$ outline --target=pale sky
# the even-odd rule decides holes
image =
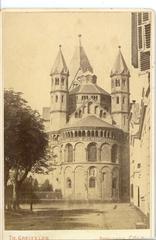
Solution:
[[[121,50],[131,74],[130,82],[131,92],[131,99],[136,98],[132,89],[139,87],[138,82],[136,79],[137,75],[131,65],[131,16],[130,12],[59,12],[47,12],[9,12],[3,14],[3,42],[4,84],[6,88],[12,88],[16,91],[20,91],[24,93],[23,97],[26,99],[31,107],[42,112],[42,107],[50,105],[50,72],[58,51],[58,45],[61,44],[63,53],[70,72],[70,62],[75,48],[78,44],[78,34],[82,34],[82,44],[94,70],[94,73],[97,77],[98,85],[110,92],[110,72],[118,51],[118,45],[121,45]]]

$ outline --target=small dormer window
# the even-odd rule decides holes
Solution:
[[[59,78],[55,78],[55,85],[59,85]]]

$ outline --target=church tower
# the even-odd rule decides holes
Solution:
[[[52,131],[56,131],[63,127],[67,121],[67,116],[68,108],[67,110],[68,102],[68,83],[69,71],[66,64],[63,54],[62,55],[61,45],[59,45],[59,51],[51,71],[50,77],[51,75],[51,93],[50,91],[51,99],[50,118],[50,128]]]
[[[129,94],[130,96],[129,89],[129,80],[130,74],[128,68],[121,52],[121,47],[119,46],[118,54],[113,67],[111,71],[110,78],[111,76],[111,95],[112,107],[111,111],[112,113],[113,119],[116,123],[116,125],[122,129],[124,130],[122,131],[128,132],[129,130],[128,118],[129,106]]]

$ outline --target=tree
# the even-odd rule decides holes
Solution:
[[[16,208],[18,204],[18,194],[21,185],[24,180],[27,176],[30,171],[42,173],[49,167],[47,163],[49,155],[47,153],[48,137],[44,130],[44,125],[42,120],[39,114],[36,110],[32,110],[30,106],[27,105],[27,101],[22,98],[22,92],[15,92],[12,90],[5,90],[4,95],[4,151],[5,165],[4,163],[5,171],[5,187],[10,179],[10,184],[13,184],[14,208]]]

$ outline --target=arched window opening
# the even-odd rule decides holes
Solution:
[[[66,183],[67,188],[72,188],[72,182],[70,178],[67,178]]]
[[[79,115],[80,119],[82,116],[82,112],[83,111],[79,110]]]
[[[79,131],[78,134],[79,137],[81,137],[81,131]]]
[[[94,131],[91,132],[92,137],[94,137]]]
[[[119,97],[117,95],[116,102],[118,105],[119,103]]]
[[[112,147],[111,154],[111,158],[113,163],[116,163],[117,161],[118,155],[117,157],[118,153],[118,149],[117,145],[113,145]]]
[[[61,98],[61,102],[65,101],[64,100],[64,95],[62,95]]]
[[[90,177],[89,182],[89,188],[95,188],[96,186],[96,181],[95,177]]]
[[[117,187],[117,177],[113,177],[112,180],[112,189],[116,189]]]
[[[69,162],[73,162],[73,148],[71,144],[67,144],[66,147],[66,161]]]
[[[85,131],[82,131],[82,136],[85,137]]]
[[[65,80],[63,76],[61,79],[61,85],[64,85],[64,80]]]
[[[77,131],[75,131],[75,137],[77,137]]]
[[[100,134],[101,137],[103,137],[103,131],[101,131]]]
[[[97,148],[96,143],[90,143],[88,146],[88,161],[94,162],[97,161]]]
[[[73,137],[73,132],[71,132],[71,137]]]
[[[110,157],[111,151],[110,153],[110,148],[109,144],[105,143],[101,146],[101,150],[100,148],[101,152],[101,159],[102,163],[104,161],[110,162]]]
[[[55,99],[55,101],[58,102],[58,96],[56,94]]]
[[[94,109],[95,114],[97,114],[98,106],[95,106],[95,111]]]
[[[126,79],[122,79],[122,85],[125,86],[126,84]]]
[[[87,137],[90,137],[90,131],[87,131]]]
[[[116,86],[120,86],[120,79],[116,79]]]
[[[103,112],[103,118],[106,118],[106,112]]]
[[[55,85],[59,85],[59,78],[55,78]]]

